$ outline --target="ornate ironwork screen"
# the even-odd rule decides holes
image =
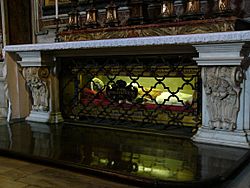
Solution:
[[[163,128],[170,125],[176,125],[181,126],[185,125],[196,126],[200,123],[201,105],[200,70],[190,56],[181,56],[151,55],[149,56],[116,56],[94,57],[63,58],[62,68],[60,81],[61,93],[61,107],[64,118],[79,120],[90,123],[113,124],[146,127],[159,127]]]

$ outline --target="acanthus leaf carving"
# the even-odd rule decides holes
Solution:
[[[212,129],[218,129],[233,130],[237,128],[236,126],[237,118],[240,107],[239,108],[240,100],[240,93],[241,91],[240,84],[243,80],[243,73],[241,67],[223,67],[217,66],[219,67],[203,67],[203,78],[205,93],[207,97],[207,107],[210,118],[209,123],[209,127]]]
[[[26,67],[28,68],[23,68],[23,75],[26,81],[26,83],[30,90],[32,97],[32,110],[37,111],[45,111],[45,112],[49,111],[49,92],[48,85],[49,69],[46,67]]]

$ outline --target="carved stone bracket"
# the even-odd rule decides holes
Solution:
[[[240,84],[243,80],[243,70],[239,67],[218,66],[216,67],[204,67],[202,72],[203,80],[203,84],[206,96],[207,96],[207,106],[208,112],[210,117],[209,124],[210,129],[217,129],[232,130],[236,129],[237,116],[240,109],[240,90],[241,92]]]
[[[22,73],[26,81],[27,86],[28,86],[31,93],[32,99],[32,110],[34,111],[47,112],[49,111],[49,96],[48,79],[50,72],[48,68],[46,67],[25,67],[24,69],[23,67]]]
[[[58,70],[58,66],[55,62],[54,56],[49,56],[45,53],[39,51],[23,51],[17,53],[20,58],[20,60],[16,62],[20,65],[20,70],[25,80],[25,82],[29,90],[31,99],[28,103],[28,109],[31,103],[31,109],[29,115],[24,118],[28,121],[50,123],[57,123],[64,122],[60,110],[59,91]]]
[[[198,142],[246,148],[250,148],[249,105],[249,98],[250,94],[249,89],[249,56],[249,48],[247,43],[239,42],[241,43],[218,43],[210,44],[194,45],[199,55],[195,60],[202,69],[202,84],[203,88],[202,101],[202,125],[197,132],[192,138],[193,141]]]

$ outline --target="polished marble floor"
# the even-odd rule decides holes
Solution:
[[[69,171],[37,164],[19,160],[4,157],[0,157],[0,188],[60,188],[66,188],[70,187],[75,188],[133,188],[133,186],[127,185],[106,180]]]
[[[0,155],[14,157],[25,160],[69,170],[99,177],[112,181],[121,182],[130,185],[144,187],[166,187],[170,186],[187,187],[199,187],[203,186],[213,187],[232,177],[232,175],[242,167],[250,155],[248,150],[236,148],[194,143],[187,137],[174,136],[172,131],[169,136],[166,132],[163,134],[148,134],[147,132],[118,130],[108,128],[92,126],[82,126],[65,123],[57,125],[50,125],[27,122],[8,124],[4,123],[0,124]],[[51,174],[54,179],[52,167],[38,172],[38,176]],[[1,172],[1,170],[6,168],[1,168],[0,173],[0,178],[4,178]],[[59,172],[55,173],[60,180]],[[105,187],[115,187],[115,185],[109,186]],[[16,173],[11,173],[14,177]],[[36,175],[32,172],[31,176]]]

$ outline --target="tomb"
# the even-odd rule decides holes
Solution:
[[[6,53],[8,70],[8,79],[14,74],[20,79],[16,82],[9,83],[10,100],[14,106],[22,103],[19,110],[12,110],[12,118],[22,117],[30,121],[57,123],[66,120],[82,120],[90,124],[97,120],[103,125],[122,125],[122,123],[154,126],[163,124],[162,130],[170,125],[181,126],[191,126],[199,129],[193,137],[194,141],[249,148],[249,80],[248,43],[250,35],[249,31],[233,32],[170,36],[85,41],[65,42],[50,44],[38,44],[7,46],[5,49]],[[15,88],[25,88],[25,84],[28,90],[20,89]]]

